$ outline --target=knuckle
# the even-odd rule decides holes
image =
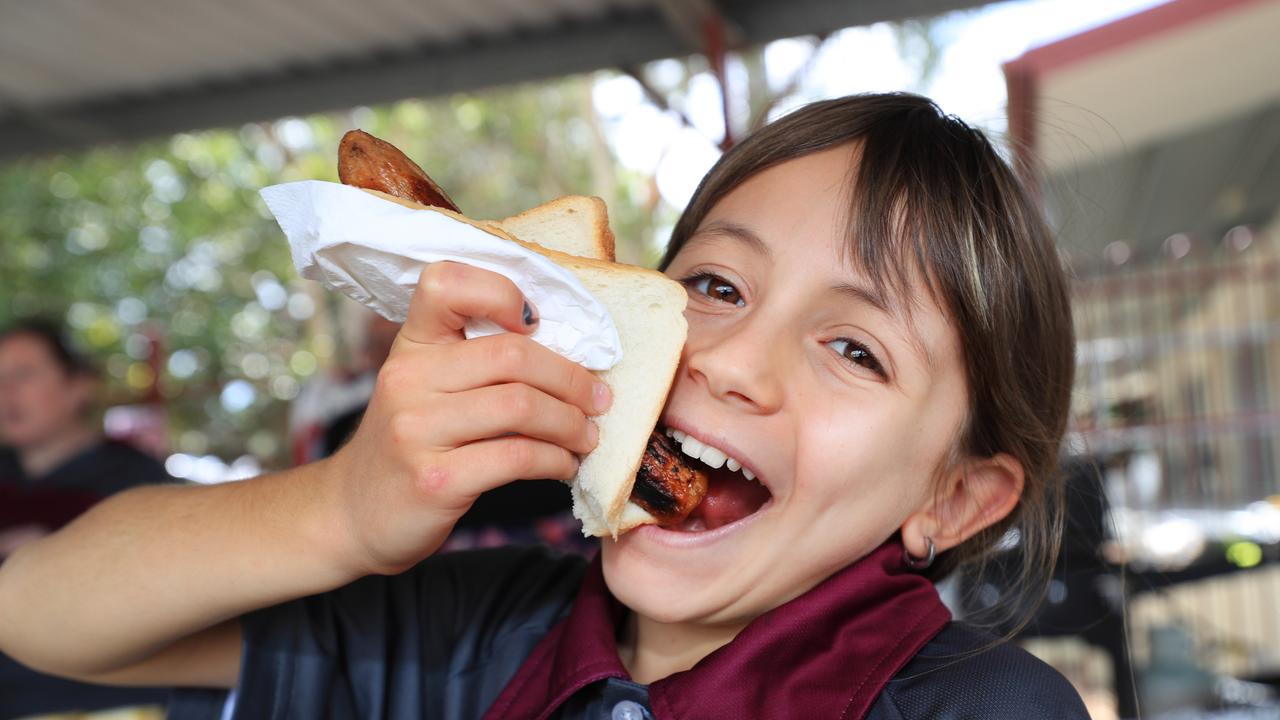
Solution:
[[[375,393],[382,396],[391,397],[397,397],[406,390],[405,386],[409,378],[404,369],[404,363],[396,358],[389,358],[378,372],[375,382]]]
[[[492,362],[505,373],[509,374],[519,371],[529,360],[530,350],[526,342],[522,342],[525,338],[506,333],[499,336],[499,340],[494,343]]]
[[[432,262],[422,272],[419,279],[419,290],[431,295],[439,295],[446,294],[450,288],[457,285],[463,272],[462,266],[456,263],[446,262]]]
[[[418,418],[410,412],[400,411],[392,414],[387,423],[387,433],[392,445],[398,448],[402,448],[412,443],[414,439],[420,435]]]
[[[536,463],[536,451],[531,441],[517,439],[507,443],[505,449],[506,456],[505,461],[510,472],[517,477],[529,474],[533,470]]]
[[[514,384],[507,387],[502,400],[503,411],[517,421],[522,422],[532,419],[537,410],[535,397],[532,389],[525,385]]]
[[[418,496],[425,498],[437,496],[450,485],[451,474],[446,466],[432,463],[418,468],[413,476],[413,489]]]

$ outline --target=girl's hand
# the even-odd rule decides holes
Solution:
[[[426,557],[442,544],[456,522],[482,492],[518,479],[573,479],[580,456],[596,447],[597,429],[587,416],[605,411],[611,399],[607,387],[587,370],[526,337],[537,327],[536,309],[529,307],[515,285],[500,275],[462,264],[442,262],[429,265],[421,275],[407,318],[380,373],[367,413],[350,442],[326,463],[325,476],[330,485],[349,562],[358,574],[401,572]],[[462,328],[468,318],[486,318],[512,332],[465,341]]]

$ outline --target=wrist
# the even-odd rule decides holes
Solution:
[[[342,488],[342,481],[347,474],[341,467],[341,463],[335,456],[323,459],[297,469],[299,480],[307,485],[307,496],[311,499],[307,535],[326,567],[341,586],[371,573],[347,508]]]

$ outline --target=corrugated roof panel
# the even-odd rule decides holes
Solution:
[[[381,22],[393,25],[401,31],[394,42],[398,45],[410,45],[426,41],[433,42],[450,39],[455,33],[454,23],[447,17],[443,17],[435,8],[435,3],[428,3],[412,0],[367,0],[365,4],[375,10]]]
[[[139,93],[202,82],[212,82],[291,67],[335,62],[432,44],[448,44],[465,39],[487,38],[601,17],[617,10],[631,11],[652,5],[654,0],[434,0],[428,3],[409,0],[365,0],[358,4],[345,0],[224,0],[215,4],[198,0],[116,0],[108,4],[92,0],[46,0],[40,3],[0,3],[0,89],[9,103],[26,106],[52,105],[114,95]]]
[[[83,19],[64,21],[65,3],[51,0],[47,4],[25,3],[7,3],[3,8],[4,15],[0,24],[0,46],[20,64],[25,65],[50,78],[52,82],[24,88],[23,92],[13,92],[10,99],[20,105],[35,103],[64,94],[74,95],[83,92],[94,81],[117,83],[131,72],[141,72],[146,62],[137,56],[136,50],[107,44],[102,35],[91,34],[87,37],[80,37],[85,30]]]

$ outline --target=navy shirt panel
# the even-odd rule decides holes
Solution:
[[[1087,720],[1089,715],[1076,690],[1060,673],[1020,647],[963,623],[951,622],[922,649],[886,686],[868,716],[869,720],[891,720],[925,718],[936,720],[983,720],[989,718],[1036,718],[1042,720]]]
[[[479,720],[544,635],[568,614],[587,566],[582,557],[561,555],[545,548],[501,548],[437,555],[398,577],[368,577],[341,589],[251,613],[243,618],[244,653],[232,720],[327,718],[428,718],[443,720]],[[1088,720],[1076,691],[1058,673],[1016,646],[955,622],[949,624],[887,685],[867,716],[875,720],[904,720],[1027,717]],[[591,683],[555,711],[552,720],[652,720],[646,687],[620,678]],[[171,720],[213,720],[221,716],[226,692],[180,690],[168,709]]]

